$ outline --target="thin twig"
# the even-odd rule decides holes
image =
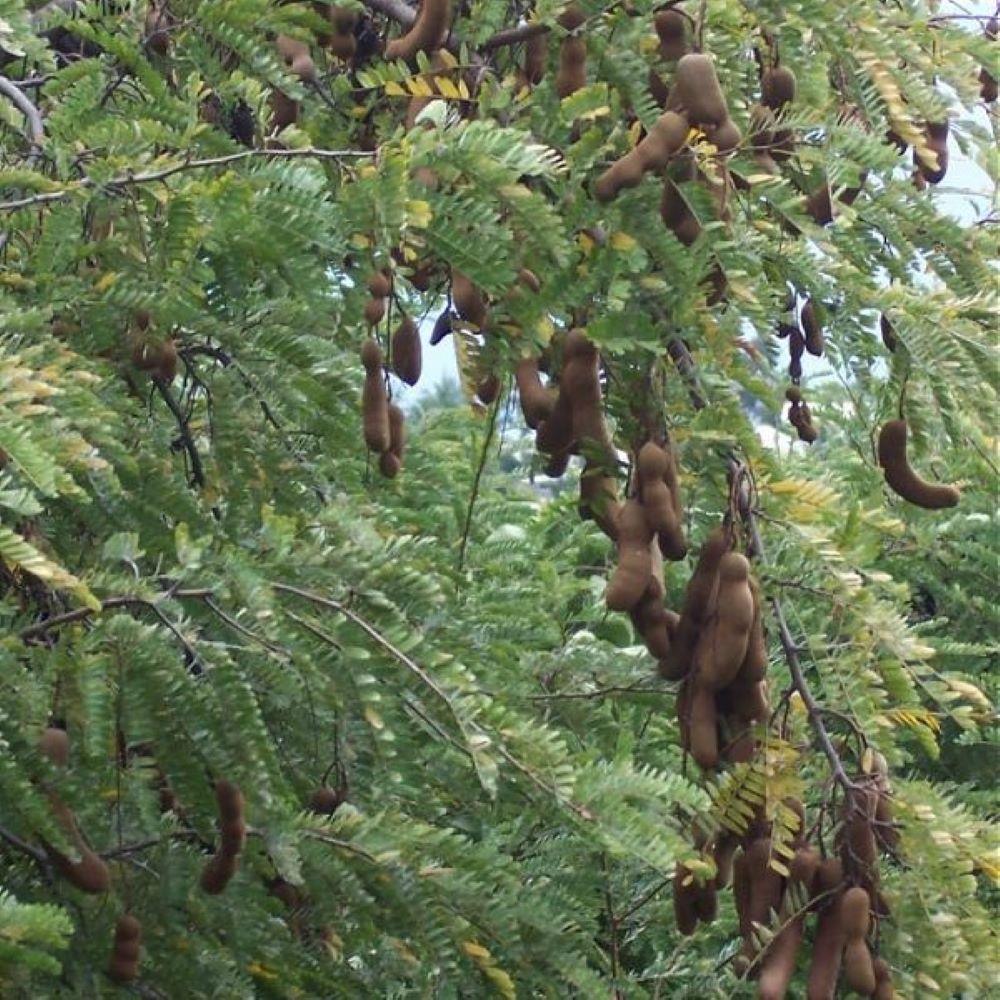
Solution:
[[[205,483],[204,469],[195,443],[190,431],[188,421],[165,381],[157,378],[155,384],[157,390],[173,414],[178,424],[180,437],[191,463],[191,474],[193,482],[199,489],[204,487]]]
[[[44,865],[49,861],[44,851],[34,847],[21,839],[4,828],[0,826],[0,838],[14,848],[30,857],[38,863]]]
[[[172,176],[186,171],[221,166],[252,158],[309,158],[337,160],[344,158],[369,158],[375,156],[373,152],[357,150],[329,150],[309,147],[301,149],[250,149],[215,157],[200,159],[188,159],[161,169],[138,174],[130,173],[117,176],[101,183],[87,175],[71,187],[53,191],[43,192],[6,202],[0,203],[0,211],[10,211],[34,205],[62,201],[83,190],[99,187],[111,191],[123,190],[136,185],[164,180]]]
[[[459,572],[463,569],[475,502],[478,495],[481,478],[486,465],[495,428],[500,402],[500,396],[493,405],[485,439],[482,448],[471,491],[462,534],[457,566]]]

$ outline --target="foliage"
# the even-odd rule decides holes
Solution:
[[[679,449],[693,551],[731,507],[727,470],[734,457],[751,470],[766,556],[756,569],[767,597],[780,599],[826,724],[848,769],[859,770],[869,744],[889,758],[902,846],[881,867],[892,915],[879,934],[902,995],[986,996],[994,988],[996,859],[992,677],[996,662],[996,393],[994,225],[960,225],[942,209],[941,190],[918,191],[886,131],[950,117],[954,143],[990,172],[996,116],[976,109],[988,42],[929,3],[688,3],[744,134],[759,87],[755,51],[795,69],[800,97],[783,115],[798,139],[794,164],[780,176],[761,176],[743,147],[729,165],[748,179],[723,225],[696,184],[686,194],[707,225],[689,248],[660,223],[658,177],[601,204],[589,195],[593,181],[660,114],[647,86],[656,57],[651,2],[585,4],[589,83],[561,101],[554,90],[561,6],[540,0],[533,16],[550,29],[547,79],[532,89],[515,76],[524,46],[489,42],[528,10],[483,0],[457,11],[454,52],[428,84],[428,62],[390,64],[363,49],[352,67],[320,50],[324,4],[173,0],[167,52],[149,47],[146,2],[0,6],[6,74],[43,114],[37,150],[21,107],[1,100],[0,455],[0,996],[115,996],[106,971],[116,917],[127,909],[144,924],[140,985],[146,996],[751,996],[732,964],[738,934],[731,903],[691,940],[677,932],[668,893],[677,860],[692,860],[694,822],[740,827],[749,808],[799,795],[813,816],[832,796],[829,767],[772,625],[769,680],[778,712],[755,760],[706,777],[681,753],[671,694],[624,617],[606,613],[602,595],[613,553],[598,530],[576,516],[576,468],[558,485],[541,478],[508,390],[490,414],[448,404],[412,409],[404,472],[380,480],[358,434],[365,280],[376,266],[394,268],[394,294],[382,340],[400,314],[440,312],[455,268],[492,298],[491,337],[453,336],[468,396],[485,365],[503,374],[578,323],[601,348],[617,442],[630,454],[644,440],[643,405],[666,425]],[[781,418],[786,347],[774,334],[790,285],[824,307],[827,355],[804,380],[822,437],[811,450],[791,442]],[[911,424],[915,463],[964,489],[954,512],[921,512],[886,493],[873,446],[878,424],[900,412]],[[224,777],[244,789],[250,837],[236,877],[219,898],[197,888],[217,833],[212,780]],[[57,793],[113,872],[111,893],[90,898],[56,875],[43,844],[76,854],[51,807]],[[824,228],[805,213],[803,193],[824,176],[836,193],[862,181],[861,195]],[[315,85],[292,76],[273,46],[277,32],[309,41],[320,70]],[[153,379],[135,364],[136,341],[177,343],[178,377]],[[70,732],[71,766],[62,771],[38,753],[38,734],[54,720]],[[359,43],[391,29],[395,3],[360,4]],[[268,135],[272,89],[302,102],[298,123]],[[343,781],[348,797],[330,818],[306,809],[316,787]],[[679,607],[694,556],[668,571],[668,605]],[[438,271],[426,293],[413,287],[411,265],[431,257]],[[523,266],[542,278],[538,295],[507,295]],[[290,910],[273,892],[276,878],[299,887],[307,902]],[[437,97],[408,132],[402,122],[412,95]],[[704,282],[720,266],[728,297],[711,303]],[[877,334],[883,311],[901,342],[890,354]],[[695,371],[678,371],[671,350],[683,341]],[[713,171],[715,149],[696,136],[699,163]]]

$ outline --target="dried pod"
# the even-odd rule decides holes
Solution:
[[[393,334],[391,342],[391,359],[393,370],[401,380],[412,386],[418,382],[422,371],[422,350],[419,332],[416,322],[410,316],[404,316]]]
[[[162,0],[151,0],[146,13],[144,31],[144,44],[148,50],[160,56],[165,56],[169,53],[170,33],[174,26],[174,20],[167,3]]]
[[[80,890],[92,894],[100,894],[106,892],[110,886],[110,874],[106,864],[89,846],[84,839],[72,810],[53,794],[49,798],[53,814],[79,855],[79,860],[74,862],[62,852],[43,841],[43,845],[53,866],[59,873]]]
[[[452,333],[452,315],[450,310],[446,308],[438,317],[434,325],[430,338],[430,342],[431,346],[435,346]]]
[[[814,356],[822,356],[824,348],[824,335],[822,326],[820,322],[812,299],[807,299],[802,307],[800,315],[801,328],[804,335],[806,349]]]
[[[382,352],[377,342],[369,338],[362,347],[361,358],[366,372],[362,397],[363,432],[366,445],[372,450],[379,453],[387,451],[390,445],[390,434],[388,400],[383,375],[382,363],[383,359]]]
[[[323,815],[332,815],[344,801],[344,794],[341,789],[336,789],[324,784],[314,792],[310,798],[309,809],[313,812]]]
[[[860,887],[852,887],[845,891],[840,901],[840,919],[845,935],[843,962],[846,985],[863,995],[870,996],[875,992],[876,980],[871,954],[866,939],[870,922],[870,902],[868,892]]]
[[[883,343],[887,350],[891,352],[895,351],[898,345],[898,339],[895,333],[893,325],[885,313],[880,315],[880,332]]]
[[[711,57],[703,53],[691,53],[682,57],[677,64],[675,86],[678,101],[685,110],[690,122],[701,125],[721,125],[729,116],[727,105]]]
[[[961,492],[954,485],[934,484],[921,478],[910,466],[907,455],[907,441],[908,429],[905,420],[894,420],[886,423],[881,429],[878,444],[878,461],[884,472],[886,482],[892,490],[905,500],[926,509],[939,509],[957,506]]]
[[[418,51],[430,52],[438,48],[450,24],[451,8],[450,0],[421,0],[420,9],[416,19],[406,34],[389,42],[385,51],[385,57],[389,60],[403,59],[408,61],[414,58]]]
[[[382,297],[368,299],[364,309],[364,318],[367,324],[372,327],[376,326],[381,322],[385,315],[386,311],[386,299]]]
[[[608,608],[615,611],[628,611],[638,603],[649,584],[652,568],[650,549],[653,533],[650,529],[641,503],[635,499],[628,499],[622,507],[617,520],[618,565],[608,585],[605,597]]]
[[[979,77],[980,83],[980,98],[987,103],[994,103],[998,97],[998,80],[985,66],[981,68]],[[996,41],[1000,32],[1000,20],[995,15],[987,23],[984,30],[985,38]]]
[[[479,380],[477,384],[476,393],[479,400],[487,406],[492,404],[497,398],[500,392],[501,386],[501,379],[494,373],[489,373]]]
[[[741,553],[727,552],[719,562],[717,590],[713,614],[699,636],[695,653],[695,665],[699,682],[714,692],[720,690],[732,682],[746,657],[754,615],[754,603],[749,581],[749,563]]]
[[[538,85],[544,78],[548,54],[548,47],[549,41],[548,30],[531,36],[525,43],[524,61],[522,73],[525,81],[531,85]]]
[[[376,271],[371,274],[367,280],[366,285],[369,292],[372,297],[378,299],[383,299],[389,295],[391,291],[391,282],[389,277],[384,271]]]
[[[661,551],[666,558],[678,561],[686,556],[687,548],[675,495],[666,481],[671,477],[676,484],[676,472],[673,466],[671,453],[650,440],[640,450],[637,460],[642,504],[650,527],[657,534]]]
[[[873,962],[873,970],[875,975],[876,987],[873,995],[876,1000],[894,1000],[896,993],[893,986],[891,968],[888,962],[883,957],[876,957]]]
[[[659,117],[645,137],[628,153],[613,164],[596,182],[594,190],[596,199],[601,202],[611,201],[621,189],[637,186],[644,173],[661,170],[684,145],[689,129],[687,118],[674,111],[668,111]]]
[[[108,969],[108,976],[119,983],[131,982],[137,978],[142,930],[139,920],[129,914],[122,914],[116,924],[113,946]]]
[[[770,866],[771,852],[771,840],[767,837],[757,837],[749,843],[734,864],[734,895],[737,901],[740,931],[749,946],[754,924],[768,924],[770,912],[779,910],[784,886],[784,878]]]
[[[604,418],[599,366],[599,352],[582,329],[571,329],[566,337],[563,349],[563,365],[560,377],[560,396],[568,397],[571,413],[572,437],[584,454],[611,470],[617,467],[617,455]]]
[[[200,882],[202,890],[209,894],[218,894],[222,892],[237,870],[239,856],[245,844],[246,830],[244,819],[244,799],[241,791],[235,784],[223,779],[215,782],[215,794],[219,817],[220,840],[218,849],[203,870]]]
[[[567,36],[560,43],[559,65],[555,83],[556,92],[560,98],[565,98],[586,86],[587,76],[587,51],[585,38],[578,36]]]
[[[304,82],[311,82],[317,79],[317,69],[311,56],[308,44],[300,40],[283,35],[278,35],[275,42],[279,53],[291,72]]]
[[[714,693],[695,678],[693,683],[689,680],[684,684],[690,684],[691,688],[687,722],[689,750],[696,763],[704,770],[713,770],[718,766],[719,756],[718,731],[718,719]]]
[[[600,529],[612,540],[616,540],[618,531],[617,522],[621,507],[618,495],[617,482],[615,478],[607,474],[603,468],[587,463],[582,471],[580,479],[580,497],[578,505],[579,516],[584,520],[593,519]]]
[[[379,458],[379,467],[382,474],[388,478],[394,478],[398,474],[402,467],[405,448],[405,414],[398,405],[390,402],[389,407],[390,444],[388,450],[382,453]]]
[[[831,224],[834,220],[834,208],[828,183],[825,181],[807,196],[805,204],[805,211],[818,225],[825,226]]]

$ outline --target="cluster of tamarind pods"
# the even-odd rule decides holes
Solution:
[[[107,862],[91,848],[72,811],[61,799],[54,788],[47,788],[46,793],[54,817],[64,832],[76,855],[75,859],[40,837],[44,855],[53,870],[82,892],[99,896],[109,891],[113,880]],[[213,784],[218,816],[219,839],[215,851],[204,865],[199,883],[205,893],[215,896],[223,892],[237,871],[246,840],[245,803],[241,789],[229,780],[219,779]],[[138,977],[142,934],[142,922],[133,914],[125,912],[117,918],[107,972],[110,978],[119,983],[132,982]],[[68,732],[55,724],[42,730],[37,751],[60,773],[70,764],[70,744]],[[311,796],[307,807],[318,815],[332,816],[347,798],[347,783],[344,777],[335,788],[322,783]],[[278,876],[268,881],[268,890],[294,911],[300,911],[306,901],[302,891]],[[172,811],[183,817],[183,811],[165,778],[161,774],[160,807],[164,812]]]

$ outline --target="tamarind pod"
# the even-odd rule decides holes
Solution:
[[[717,714],[714,693],[696,680],[692,689],[690,705],[690,752],[696,763],[704,770],[713,770],[718,766],[719,756]]]
[[[701,125],[721,125],[729,116],[727,105],[711,58],[703,53],[688,53],[678,61],[674,86],[680,103],[684,108],[691,122]]]
[[[582,520],[593,519],[600,529],[612,540],[617,540],[617,520],[621,506],[618,497],[617,482],[602,469],[587,463],[582,471],[580,479],[580,497],[578,505],[578,513]]]
[[[649,546],[653,536],[647,522],[641,503],[635,499],[628,499],[622,507],[617,518],[617,530],[618,564],[606,590],[605,598],[608,609],[616,611],[628,611],[637,604],[649,584],[652,566]]]
[[[698,920],[706,925],[715,921],[718,911],[718,904],[717,893],[713,883],[710,882],[698,887],[699,891],[695,898],[695,910]]]
[[[720,890],[728,887],[733,877],[733,867],[735,854],[738,846],[738,840],[732,833],[726,830],[721,830],[717,836],[712,852],[716,867],[716,876],[714,881],[715,889]]]
[[[567,470],[571,454],[570,449],[566,450],[554,453],[549,457],[544,470],[545,474],[551,478],[560,478]]]
[[[277,35],[276,46],[280,54],[292,73],[305,82],[315,81],[317,77],[317,71],[315,63],[311,56],[308,44],[302,41],[283,35]]]
[[[753,615],[746,654],[737,674],[738,681],[742,683],[762,682],[766,675],[768,660],[767,647],[763,624],[762,604],[759,585],[752,577],[748,580],[753,604]]]
[[[662,107],[666,108],[670,99],[671,91],[660,76],[654,69],[650,68],[647,77],[647,87],[655,102]]]
[[[582,26],[586,19],[586,14],[581,6],[575,2],[571,2],[566,5],[561,14],[557,17],[557,22],[560,26],[568,31],[573,31]]]
[[[760,965],[757,997],[761,1000],[783,1000],[787,993],[790,982],[795,970],[796,958],[804,933],[804,915],[799,915],[794,919],[785,923],[769,944]]]
[[[362,397],[363,429],[365,443],[371,450],[381,453],[389,449],[390,437],[388,399],[382,374],[382,352],[377,342],[369,337],[362,346],[361,357],[366,372]]]
[[[928,123],[926,127],[927,147],[937,155],[937,162],[936,166],[916,149],[914,150],[915,164],[920,175],[930,184],[938,184],[944,177],[948,169],[949,157],[948,147],[949,125],[947,120],[943,122]]]
[[[556,93],[562,100],[586,86],[587,72],[586,60],[587,56],[586,42],[582,36],[568,36],[561,41],[559,56],[559,65],[555,82]]]
[[[677,529],[676,511],[670,490],[665,481],[670,461],[666,450],[653,441],[647,441],[638,452],[637,462],[640,485],[640,493],[645,514],[650,527],[655,532],[670,532]]]
[[[352,30],[347,32],[333,31],[326,37],[325,42],[328,53],[346,62],[352,62],[357,52],[357,42]]]
[[[738,676],[733,682],[718,692],[717,701],[719,712],[739,727],[745,727],[753,723],[766,721],[770,711],[767,684],[762,681],[747,681]]]
[[[807,1000],[834,1000],[844,950],[845,936],[841,920],[839,899],[836,899],[819,914],[813,946],[807,985]]]
[[[657,120],[643,139],[628,153],[613,164],[597,181],[594,190],[598,201],[605,202],[611,200],[621,189],[637,186],[646,172],[662,169],[684,144],[689,130],[686,118],[674,111],[666,111]]]
[[[389,295],[391,291],[391,282],[389,276],[381,271],[374,271],[368,278],[366,282],[366,286],[372,298],[379,299],[383,299]]]
[[[463,272],[453,269],[452,274],[451,295],[455,310],[461,318],[472,324],[480,330],[485,329],[488,312],[485,300],[482,294]]]
[[[538,359],[534,357],[520,358],[515,368],[515,378],[521,407],[527,426],[534,430],[551,414],[555,401],[554,395],[541,381],[539,376]],[[581,480],[581,495],[583,492],[583,484]]]
[[[165,3],[152,1],[147,9],[144,28],[144,43],[147,49],[161,56],[165,56],[169,53],[170,31],[173,26],[173,19]]]
[[[773,110],[763,104],[753,104],[750,110],[750,147],[767,147],[771,145],[774,139],[775,117]]]
[[[632,149],[622,157],[614,162],[598,179],[594,186],[594,195],[597,201],[601,203],[609,202],[617,195],[620,190],[638,186],[644,174],[643,165],[636,149]]]
[[[828,894],[840,888],[844,878],[842,861],[837,856],[830,856],[820,861],[815,874],[813,887],[815,899],[812,905],[812,909],[825,911],[835,904],[839,907],[839,897],[831,898]]]
[[[390,403],[388,409],[390,436],[390,442],[389,451],[399,459],[402,460],[405,450],[406,441],[405,420],[405,415],[402,409],[394,403]]]
[[[422,371],[422,351],[418,327],[415,320],[405,315],[393,334],[391,342],[391,355],[393,370],[401,380],[412,386],[418,382]]]
[[[549,40],[549,32],[547,31],[531,36],[525,43],[524,60],[522,72],[525,81],[531,85],[538,85],[544,78],[547,60]]]
[[[824,336],[822,327],[817,316],[812,299],[807,299],[803,305],[800,316],[801,328],[804,334],[805,347],[813,356],[822,356],[824,348]]]
[[[70,747],[68,733],[64,729],[49,725],[42,733],[38,745],[38,751],[54,765],[61,767],[68,767]]]
[[[846,890],[840,900],[840,914],[844,932],[848,939],[864,938],[868,932],[870,921],[870,899],[866,890],[857,885]]]
[[[244,799],[240,788],[229,780],[220,779],[215,782],[215,795],[221,823],[224,824],[242,821],[244,812]]]
[[[217,895],[223,892],[237,870],[238,864],[238,855],[232,854],[215,854],[205,865],[200,880],[200,887],[206,894]]]
[[[452,318],[450,310],[446,308],[438,317],[434,325],[430,338],[430,342],[431,346],[435,346],[439,343],[452,332]]]
[[[728,117],[716,126],[707,126],[705,130],[708,141],[717,148],[718,152],[728,152],[737,147],[742,139],[742,134],[739,128],[731,118]]]
[[[805,211],[818,225],[825,226],[831,224],[834,220],[834,208],[828,183],[825,182],[807,196],[805,204]]]
[[[670,177],[665,177],[660,204],[660,214],[665,226],[670,229],[681,243],[688,247],[694,243],[701,231],[702,227],[685,200],[676,181]]]
[[[745,849],[746,865],[742,875],[747,881],[747,907],[746,920],[741,922],[741,931],[746,941],[750,942],[750,935],[754,924],[768,924],[770,912],[779,910],[784,889],[784,878],[770,866],[771,842],[768,836],[754,838]]]
[[[451,8],[451,0],[421,0],[419,12],[409,31],[402,36],[389,42],[385,51],[385,57],[389,60],[401,59],[407,61],[413,59],[419,51],[429,52],[438,47],[450,24]]]
[[[987,103],[992,103],[996,101],[1000,92],[997,79],[984,67],[980,71],[979,77],[980,85],[980,96],[983,101]]]
[[[848,939],[845,945],[843,960],[846,985],[863,996],[871,996],[875,993],[876,982],[871,953],[868,945],[864,938]]]
[[[659,38],[659,54],[665,61],[676,61],[683,57],[690,50],[686,35],[687,18],[676,9],[665,9],[657,12],[654,16],[654,28]]]
[[[898,339],[895,333],[893,325],[884,312],[880,317],[880,332],[883,343],[887,350],[891,352],[895,351],[898,344]]]
[[[762,103],[767,107],[776,111],[795,100],[797,85],[795,74],[786,66],[776,66],[765,71],[761,78],[762,96]]]
[[[802,374],[802,369],[801,360],[805,346],[805,341],[803,336],[797,329],[793,329],[789,335],[789,351],[790,357],[789,374],[792,379],[798,380]]]
[[[479,400],[487,406],[492,404],[496,399],[499,394],[501,387],[501,382],[498,376],[494,373],[489,373],[479,380],[477,384],[476,394]]]
[[[381,297],[369,299],[366,303],[364,310],[364,319],[369,326],[376,326],[381,322],[385,315],[386,311],[386,299]]]
[[[108,969],[109,978],[121,983],[133,981],[137,976],[141,937],[141,923],[133,916],[124,913],[118,919],[115,930],[112,952]]]
[[[959,489],[952,485],[931,483],[921,478],[910,466],[907,455],[907,440],[908,428],[905,420],[891,420],[881,428],[878,444],[878,461],[883,471],[887,485],[904,500],[927,509],[941,509],[956,506],[961,496]]]
[[[720,559],[715,614],[699,637],[695,653],[695,666],[699,681],[713,691],[720,690],[733,681],[747,653],[754,612],[753,599],[749,584],[749,563],[741,553],[728,552]]]
[[[675,716],[677,721],[681,748],[686,753],[690,753],[690,710],[693,684],[692,686],[690,678],[685,678],[679,686],[675,696]]]
[[[560,395],[568,398],[571,412],[572,438],[595,463],[609,471],[618,467],[617,455],[603,413],[598,350],[581,329],[571,329],[567,335],[563,351],[563,368],[560,379]]]
[[[317,789],[310,798],[308,809],[320,815],[332,815],[344,801],[344,795],[338,790],[325,785]]]
[[[789,386],[785,392],[785,399],[793,403],[802,403],[802,395],[800,387],[796,386]]]
[[[567,454],[574,443],[573,430],[573,411],[570,396],[560,387],[549,415],[539,423],[536,435],[536,448],[547,455]]]
[[[867,879],[874,870],[877,860],[877,845],[873,829],[878,797],[877,790],[871,786],[863,786],[851,790],[845,797],[843,805],[843,822],[839,838],[840,847],[845,870]],[[845,920],[845,927],[850,934],[850,925]]]
[[[873,960],[873,969],[876,982],[876,986],[874,994],[875,1000],[894,1000],[896,994],[892,982],[891,966],[883,957],[878,957]]]
[[[693,881],[686,886],[683,881],[690,876],[689,870],[684,865],[678,864],[675,870],[673,885],[673,894],[674,912],[679,932],[686,937],[694,933],[699,919],[696,907],[697,893],[698,888]]]
[[[93,894],[100,894],[106,892],[110,885],[110,874],[106,863],[89,847],[80,830],[73,812],[64,802],[51,792],[48,797],[53,815],[80,856],[78,861],[73,861],[66,855],[43,839],[42,844],[54,868],[65,878],[82,891]]]

